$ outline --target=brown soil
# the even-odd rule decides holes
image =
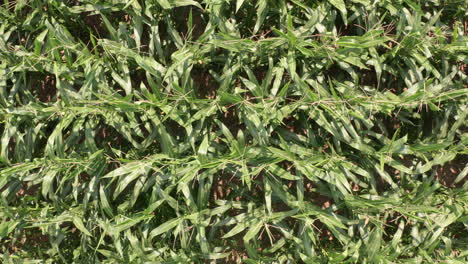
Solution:
[[[22,198],[26,196],[32,196],[36,195],[40,187],[40,185],[36,185],[28,186],[28,183],[24,182],[22,182],[22,185],[20,189],[16,192],[16,196],[19,198]]]
[[[49,236],[45,235],[37,228],[31,229],[23,229],[14,244],[12,241],[4,241],[0,240],[0,244],[5,243],[7,250],[11,255],[17,252],[22,250],[37,251],[38,248],[46,248],[49,243]],[[1,254],[1,249],[0,252]]]
[[[447,187],[451,188],[460,187],[466,182],[467,178],[466,176],[457,183],[454,182],[458,176],[468,163],[468,155],[459,155],[456,159],[443,165],[443,166],[439,165],[435,167],[436,176],[440,183]]]
[[[214,78],[209,72],[207,69],[204,69],[200,67],[195,66],[192,70],[191,72],[191,76],[193,80],[198,92],[197,96],[201,98],[213,99],[216,98],[217,92],[219,85]]]
[[[53,101],[57,93],[56,82],[55,76],[53,75],[47,75],[42,79],[38,79],[34,78],[32,82],[32,88],[36,90],[37,94],[38,97],[40,101],[45,103]]]

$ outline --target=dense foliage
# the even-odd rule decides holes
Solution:
[[[199,0],[69,0],[3,0],[0,9],[0,258],[2,263],[209,263],[437,263],[467,263],[468,225],[466,104],[467,100],[467,3],[463,0],[327,0],[261,0],[257,1]]]

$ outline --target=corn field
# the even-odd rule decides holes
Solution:
[[[468,262],[467,104],[468,86],[468,3],[464,0],[257,0],[15,0],[0,0],[0,263],[434,263],[463,264]]]

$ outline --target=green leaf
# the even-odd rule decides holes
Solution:
[[[84,225],[84,224],[80,216],[73,216],[72,219],[73,223],[78,230],[79,230],[83,233],[88,236],[92,236],[92,234],[88,231]]]
[[[341,12],[343,18],[343,22],[344,21],[346,25],[347,23],[347,17],[346,19],[347,10],[345,4],[343,0],[328,0],[328,2],[329,2],[334,6]]]

